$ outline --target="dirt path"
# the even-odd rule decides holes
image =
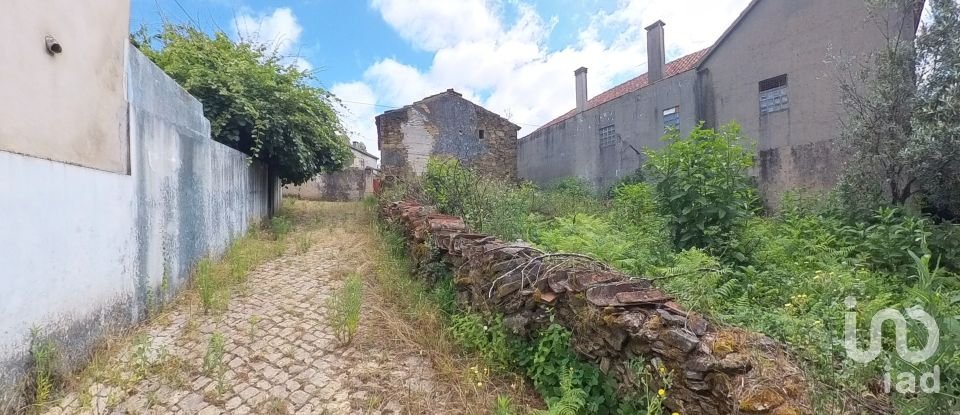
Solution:
[[[449,407],[454,386],[438,381],[430,362],[421,351],[405,342],[391,341],[378,325],[369,323],[378,319],[365,310],[356,339],[347,347],[338,342],[326,316],[328,300],[341,286],[348,272],[373,273],[370,242],[374,235],[368,212],[359,204],[327,204],[298,202],[287,212],[293,216],[297,229],[289,235],[286,253],[255,268],[244,284],[234,289],[225,311],[205,315],[194,300],[183,300],[126,339],[124,345],[74,383],[74,390],[46,413],[124,413],[245,414],[249,413],[294,414],[463,413],[477,410]]]

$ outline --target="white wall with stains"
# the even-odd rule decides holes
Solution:
[[[55,341],[67,363],[81,363],[96,340],[117,328],[129,326],[144,318],[147,304],[161,298],[171,298],[188,280],[191,268],[201,257],[221,255],[232,240],[246,232],[250,224],[268,216],[269,207],[267,169],[259,163],[248,164],[246,155],[211,140],[209,123],[203,116],[202,105],[130,45],[127,49],[125,95],[128,106],[131,174],[119,174],[0,150],[0,290],[0,413],[5,413],[5,405],[16,400],[15,384],[22,377],[28,356],[31,327],[38,327]],[[164,292],[160,287],[166,277],[170,288]]]

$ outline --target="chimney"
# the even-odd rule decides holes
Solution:
[[[576,105],[577,113],[583,112],[586,108],[587,100],[587,67],[581,67],[575,71],[576,99]]]
[[[649,84],[655,83],[664,77],[665,58],[664,35],[664,29],[665,23],[659,19],[658,21],[647,27],[646,26],[647,36],[648,77]]]

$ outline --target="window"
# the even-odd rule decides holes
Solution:
[[[599,129],[600,146],[603,147],[611,146],[616,144],[617,137],[615,127],[614,125],[608,125],[610,126],[603,127]]]
[[[680,126],[680,122],[679,105],[662,111],[663,119],[664,130],[666,131],[670,129],[678,129]]]
[[[480,129],[478,135],[479,139],[482,140],[484,139],[484,130]]]
[[[763,115],[789,109],[789,103],[787,81],[787,75],[781,75],[776,77],[759,82],[760,96],[760,114]]]

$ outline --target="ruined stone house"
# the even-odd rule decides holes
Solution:
[[[357,201],[374,194],[374,180],[379,172],[378,165],[378,157],[368,153],[364,144],[360,142],[354,141],[350,145],[353,156],[353,162],[350,166],[340,171],[325,173],[319,175],[307,182],[300,185],[288,185],[283,187],[283,195],[308,200],[337,201]]]
[[[587,92],[587,68],[575,70],[576,107],[520,139],[518,151],[518,176],[545,185],[570,176],[586,179],[599,189],[605,189],[638,169],[643,162],[642,149],[660,147],[666,127],[676,127],[685,135],[701,121],[708,127],[718,127],[735,120],[742,126],[743,133],[757,143],[757,174],[761,192],[768,204],[776,204],[785,190],[798,188],[825,189],[834,185],[843,160],[836,143],[843,110],[835,74],[837,58],[869,63],[870,55],[886,43],[885,34],[901,32],[912,40],[918,24],[923,0],[903,4],[900,8],[880,11],[884,18],[873,16],[863,0],[753,0],[712,47],[665,62],[664,23],[660,20],[647,27],[647,72],[589,99]],[[877,23],[886,19],[887,28]]]
[[[517,133],[520,128],[505,118],[463,98],[461,94],[451,89],[442,93],[427,97],[410,105],[386,112],[376,117],[378,133],[378,143],[382,159],[381,168],[385,178],[423,174],[429,156],[442,155],[456,158],[464,165],[484,174],[511,180],[516,178],[517,166]]]

